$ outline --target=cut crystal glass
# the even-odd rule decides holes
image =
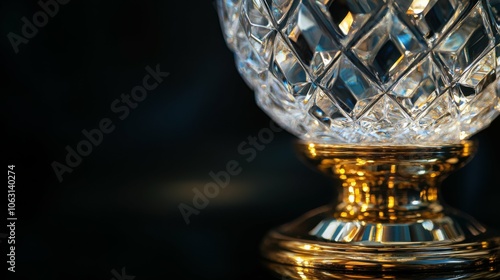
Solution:
[[[257,104],[278,123],[300,138],[317,142],[363,144],[378,145],[437,144],[456,143],[469,137],[488,126],[499,115],[499,81],[497,73],[500,68],[500,1],[496,0],[302,0],[218,0],[218,10],[228,45],[235,53],[238,70],[249,86],[255,90]]]

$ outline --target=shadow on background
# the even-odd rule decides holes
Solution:
[[[251,92],[236,72],[232,56],[224,44],[213,2],[188,3],[183,1],[123,1],[116,3],[97,1],[73,1],[61,6],[58,12],[28,43],[20,45],[16,55],[7,37],[10,32],[21,34],[22,17],[30,18],[41,8],[36,2],[7,0],[0,3],[2,91],[2,119],[7,127],[3,149],[7,164],[15,164],[17,178],[16,276],[20,279],[112,279],[125,272],[137,279],[259,279],[270,277],[260,264],[258,245],[266,231],[309,210],[329,202],[335,195],[332,182],[299,162],[292,150],[293,137],[285,132],[275,134],[272,141],[249,162],[249,154],[238,153],[238,147],[263,128],[269,127],[269,119],[256,106]],[[481,146],[478,154],[472,162],[445,182],[443,197],[448,203],[469,213],[488,225],[500,228],[498,162],[500,150],[496,136],[500,123],[496,120],[489,129],[476,136]],[[208,173],[223,171],[230,160],[238,161],[242,173],[231,177],[230,182],[198,215],[191,215],[188,226],[178,208],[181,202],[192,206],[193,188],[201,189],[212,180]],[[103,134],[102,142],[71,171],[63,174],[60,183],[51,165],[55,161],[65,165],[68,146],[75,148],[85,137],[81,131],[95,129],[103,119],[110,119],[115,128],[111,133]],[[122,120],[110,106],[124,94],[130,94],[133,88],[143,83],[147,65],[171,74]],[[1,242],[2,256],[6,251],[6,242]]]

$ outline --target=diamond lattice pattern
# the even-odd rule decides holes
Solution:
[[[398,145],[436,143],[455,143],[467,138],[488,126],[499,113],[499,84],[496,73],[500,68],[500,5],[498,0],[480,1],[454,0],[218,0],[219,13],[228,45],[235,53],[237,67],[247,84],[255,90],[257,104],[277,122],[302,139],[324,142],[341,143]]]

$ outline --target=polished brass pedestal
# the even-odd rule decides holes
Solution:
[[[475,142],[466,141],[456,145],[428,147],[418,146],[397,146],[393,147],[379,146],[362,147],[358,146],[299,143],[297,147],[300,154],[311,164],[323,172],[341,180],[342,184],[339,201],[336,205],[319,208],[290,223],[270,232],[262,244],[263,256],[272,262],[306,268],[351,271],[385,271],[458,270],[496,267],[500,260],[500,239],[468,215],[441,204],[438,198],[440,182],[451,172],[463,166],[476,152]]]

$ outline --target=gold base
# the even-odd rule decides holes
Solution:
[[[276,274],[277,279],[298,279],[302,280],[307,279],[340,279],[344,280],[348,279],[381,280],[393,279],[402,280],[413,280],[417,279],[422,280],[466,279],[471,280],[500,279],[500,267],[482,267],[466,270],[458,270],[448,271],[444,270],[438,271],[418,271],[418,273],[398,272],[378,272],[358,271],[338,271],[296,266],[285,265],[269,262],[264,262],[264,266]]]
[[[273,262],[301,267],[332,270],[360,271],[457,270],[496,267],[500,262],[500,239],[471,217],[441,204],[438,199],[438,184],[451,172],[459,168],[469,161],[476,151],[476,143],[468,141],[456,145],[429,147],[393,147],[375,146],[367,147],[300,143],[296,146],[304,159],[321,171],[342,181],[342,191],[338,202],[335,206],[323,207],[313,211],[296,220],[269,233],[262,244],[263,256]]]

